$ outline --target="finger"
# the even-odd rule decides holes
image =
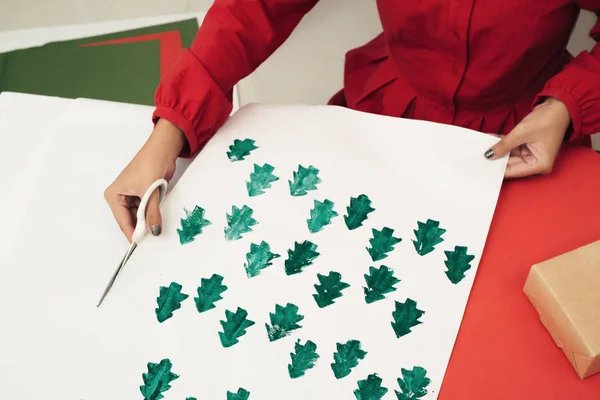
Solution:
[[[153,192],[150,198],[146,210],[146,218],[147,228],[154,236],[158,236],[162,231],[162,218],[160,213],[159,202],[159,188]]]
[[[131,243],[133,234],[135,227],[134,217],[131,210],[122,202],[119,201],[118,195],[113,196],[106,196],[106,199],[112,212],[114,217],[120,228],[130,243]]]
[[[498,142],[484,153],[485,158],[493,160],[500,158],[510,153],[514,149],[523,144],[525,140],[518,130],[514,129],[512,132],[505,136]]]
[[[519,163],[523,163],[525,162],[523,158],[521,156],[517,155],[513,155],[511,154],[506,165],[509,166]]]
[[[517,157],[510,157],[505,172],[505,178],[509,179],[516,178],[521,178],[530,176],[543,174],[546,173],[546,168],[541,164],[531,164],[527,162],[521,158]]]
[[[169,183],[171,181],[176,171],[177,167],[176,163],[173,163],[167,170],[165,178]]]
[[[520,156],[521,152],[521,148],[524,146],[516,146],[510,153],[510,157],[513,158],[513,156]],[[502,139],[506,137],[506,135],[495,134],[491,133],[489,135]],[[509,158],[509,162],[510,164],[510,160]]]
[[[139,208],[140,202],[141,204],[141,200],[139,197],[135,196],[127,196],[126,198],[129,208]]]

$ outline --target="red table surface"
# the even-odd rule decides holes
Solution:
[[[591,150],[579,147],[564,149],[557,161],[554,172],[547,176],[504,182],[482,258],[438,400],[461,399],[492,400],[496,399],[575,400],[600,399],[600,373],[580,381],[565,355],[555,344],[523,291],[528,273],[532,265],[600,239],[600,156]]]

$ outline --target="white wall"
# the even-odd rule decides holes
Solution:
[[[595,41],[589,37],[589,33],[596,22],[597,18],[592,12],[586,11],[582,11],[568,46],[568,50],[573,54],[577,54],[584,50],[591,50],[595,43]]]
[[[595,43],[595,41],[588,36],[597,19],[593,13],[585,11],[581,14],[570,41],[568,48],[572,54],[578,54],[584,50],[591,50]],[[600,150],[600,134],[592,135],[592,142],[595,150]]]
[[[322,0],[301,22],[288,41],[252,75],[240,84],[241,103],[263,101],[267,99],[271,102],[299,102],[313,104],[323,104],[343,86],[343,77],[344,57],[346,52],[369,41],[382,30],[374,0]]]

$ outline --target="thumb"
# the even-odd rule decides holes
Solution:
[[[160,213],[159,202],[159,191],[158,189],[154,191],[149,200],[146,211],[146,218],[147,228],[149,232],[156,236],[160,235],[162,231],[162,218]]]
[[[487,159],[491,159],[491,160],[500,158],[510,153],[514,149],[524,143],[521,136],[516,129],[505,136],[498,142],[484,153],[484,155]]]

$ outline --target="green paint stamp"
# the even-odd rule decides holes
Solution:
[[[311,233],[315,233],[320,231],[327,225],[331,224],[332,219],[337,216],[339,216],[337,212],[333,210],[334,204],[332,201],[326,199],[322,202],[318,201],[319,200],[314,200],[314,208],[310,212],[310,217],[307,221],[308,228]]]
[[[275,313],[269,313],[271,325],[265,323],[265,327],[270,341],[271,342],[281,339],[289,335],[293,331],[301,328],[302,326],[297,324],[304,319],[303,315],[299,314],[299,308],[295,305],[291,303],[287,303],[285,307],[277,304],[275,307]]]
[[[161,394],[171,388],[170,383],[180,377],[171,371],[172,365],[171,361],[168,359],[164,359],[157,363],[148,362],[147,366],[148,372],[142,374],[144,384],[139,388],[145,400],[159,400],[165,397]]]
[[[224,332],[219,332],[219,336],[222,346],[225,348],[231,347],[239,342],[239,338],[245,335],[247,329],[255,324],[255,322],[248,319],[248,314],[246,310],[238,307],[235,313],[228,310],[225,311],[226,321],[220,321],[223,331]]]
[[[345,224],[349,230],[354,230],[362,226],[363,222],[368,219],[368,214],[376,210],[371,206],[371,201],[367,195],[361,193],[357,198],[351,197],[350,204],[346,209],[347,213],[344,217]]]
[[[255,141],[247,138],[243,140],[235,139],[233,143],[229,148],[227,155],[231,162],[240,161],[245,159],[245,157],[249,156],[253,150],[258,149],[255,145]]]
[[[411,328],[422,323],[419,319],[425,312],[417,308],[417,303],[408,297],[407,300],[403,303],[395,301],[395,310],[392,314],[393,321],[392,321],[391,325],[395,333],[397,338],[404,336],[411,332]]]
[[[382,379],[376,374],[371,374],[364,380],[359,380],[357,384],[359,388],[354,391],[355,396],[357,400],[381,400],[388,391],[388,389],[382,386]]]
[[[401,281],[393,275],[393,270],[384,265],[382,265],[379,269],[372,267],[369,268],[369,274],[364,274],[364,278],[366,282],[367,286],[363,287],[365,296],[366,303],[371,303],[385,299],[385,294],[387,294],[396,291],[395,285]]]
[[[273,174],[275,168],[269,164],[265,163],[262,167],[254,163],[254,171],[250,175],[250,180],[246,182],[247,191],[250,197],[258,196],[265,193],[265,189],[271,188],[271,183],[278,181],[280,177],[278,177]]]
[[[394,246],[402,241],[402,239],[393,236],[394,230],[385,226],[382,230],[372,229],[373,238],[369,240],[371,247],[367,247],[367,250],[371,257],[373,261],[379,261],[387,258],[389,252],[394,251]]]
[[[420,221],[417,222],[418,228],[414,233],[416,238],[413,242],[415,249],[419,255],[423,256],[433,251],[436,245],[440,243],[444,240],[441,236],[447,231],[439,227],[439,222],[434,220],[429,219],[424,223]]]
[[[319,174],[319,170],[311,165],[307,168],[306,168],[299,164],[298,171],[293,172],[293,181],[288,181],[289,184],[290,194],[295,197],[302,196],[306,195],[308,191],[317,190],[316,184],[322,183],[318,175]]]
[[[155,311],[158,321],[161,323],[172,317],[174,311],[180,308],[183,301],[189,297],[187,294],[181,293],[182,286],[176,282],[172,282],[168,287],[161,286],[159,289],[159,297],[157,297],[157,302],[158,306]]]
[[[258,223],[252,216],[254,211],[248,206],[244,205],[241,209],[235,206],[232,207],[232,213],[227,215],[227,226],[224,230],[226,240],[230,241],[234,240],[238,240],[242,238],[242,234],[244,234],[252,231],[251,227]]]
[[[334,353],[334,363],[330,364],[336,378],[336,379],[340,379],[349,375],[352,369],[357,366],[360,360],[364,359],[367,354],[367,352],[361,349],[361,343],[357,340],[350,340],[344,344],[340,343],[336,343],[337,352]]]
[[[426,388],[430,383],[430,379],[426,376],[427,372],[423,367],[416,366],[411,370],[401,369],[402,377],[397,379],[398,384],[400,388],[400,391],[394,391],[398,400],[418,400],[426,396],[428,392]]]
[[[211,225],[211,222],[204,218],[205,210],[198,206],[196,206],[191,212],[185,209],[184,210],[186,217],[181,219],[181,229],[177,229],[178,237],[179,235],[180,244],[185,245],[183,244],[191,243],[197,235],[201,234],[204,227]]]
[[[294,347],[294,352],[290,354],[291,358],[291,362],[288,366],[288,373],[291,379],[296,379],[305,375],[306,371],[313,368],[320,357],[317,353],[317,345],[313,342],[309,340],[303,345],[301,343],[299,338]]]
[[[293,250],[288,250],[288,257],[284,263],[285,271],[287,275],[291,275],[301,273],[305,267],[312,265],[313,261],[321,254],[317,252],[317,245],[309,241],[304,241],[301,243],[295,242]]]
[[[223,277],[217,274],[213,274],[209,279],[203,278],[201,280],[201,284],[197,289],[198,297],[194,298],[197,309],[199,313],[202,313],[215,308],[215,303],[223,298],[221,295],[229,288],[223,284]]]
[[[320,283],[314,285],[317,293],[312,295],[320,309],[331,305],[335,303],[334,300],[342,296],[342,291],[350,286],[350,285],[342,281],[342,275],[338,272],[332,271],[327,275],[317,274],[317,278]]]
[[[232,393],[234,392],[227,391],[227,400],[248,400],[250,395],[250,392],[245,389],[241,388],[239,388],[237,392],[238,393]]]
[[[250,243],[250,251],[246,255],[246,262],[244,266],[248,279],[259,275],[263,270],[272,265],[272,260],[280,257],[280,255],[272,252],[269,244],[263,241],[259,244]]]
[[[465,272],[471,268],[470,264],[476,256],[467,254],[467,247],[461,246],[455,246],[454,251],[445,251],[446,259],[445,263],[447,270],[445,273],[449,280],[454,284],[458,284],[465,276]]]

